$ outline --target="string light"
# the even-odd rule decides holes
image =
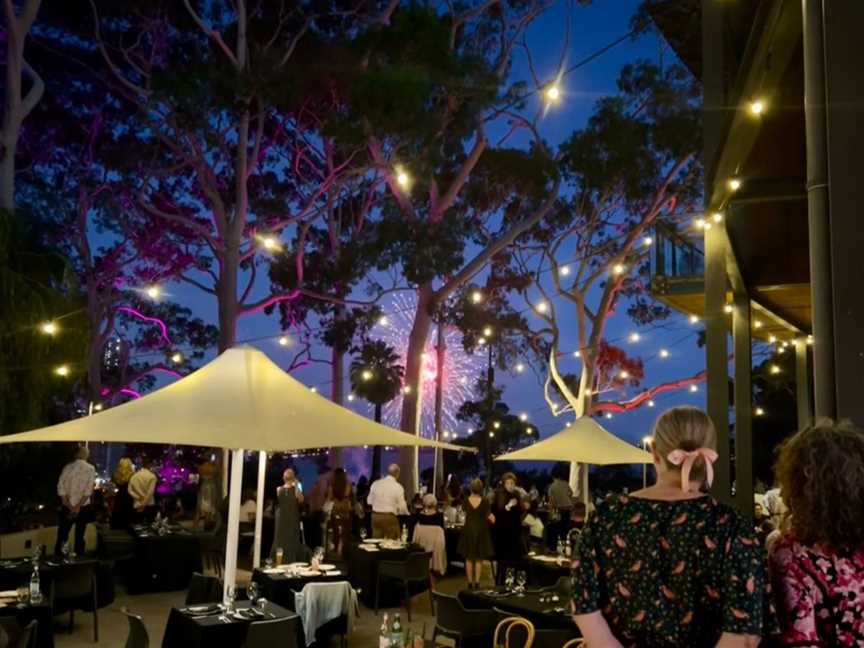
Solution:
[[[739,190],[742,185],[742,181],[737,178],[729,178],[727,185],[730,190],[734,192]]]
[[[489,433],[489,437],[491,438],[495,438],[493,437],[495,436],[493,431],[490,431]]]
[[[268,235],[259,237],[259,240],[264,249],[271,252],[278,251],[282,250],[282,246],[280,242],[276,237]]]
[[[812,335],[808,335],[806,339],[806,344],[811,345],[813,344],[814,340],[813,336]]]
[[[774,375],[781,373],[781,368],[777,365],[775,364],[770,367],[770,373]]]
[[[389,323],[387,316],[381,316],[378,321],[379,326],[387,326]]]
[[[158,285],[154,285],[146,288],[146,294],[149,298],[154,300],[158,299],[161,295],[161,289]]]
[[[570,267],[565,265],[559,269],[559,275],[562,276],[568,276],[570,273]]]
[[[59,366],[55,368],[54,372],[59,376],[64,377],[68,376],[70,372],[69,366],[64,364]]]
[[[483,335],[487,337],[491,337],[493,332],[493,328],[489,326],[485,326],[483,330]]]
[[[290,345],[290,338],[287,336],[279,336],[278,343],[281,346],[286,347]]]
[[[473,434],[474,432],[474,428],[472,427],[468,427],[467,432],[469,434]]]
[[[500,429],[501,425],[501,423],[497,421],[496,420],[493,424],[493,427],[496,429]]]
[[[524,422],[528,420],[528,414],[524,412],[519,415],[519,417],[520,421]]]
[[[177,353],[172,354],[171,359],[173,363],[178,364],[182,363],[184,358],[183,357],[182,353],[177,352]]]
[[[571,423],[572,422],[569,421],[565,422],[565,427],[567,427],[567,428],[571,427]]]
[[[347,399],[349,402],[353,402],[355,400],[355,396],[353,393],[349,393],[347,397]]]
[[[551,104],[556,103],[560,100],[561,96],[561,91],[557,84],[552,84],[545,89],[544,94],[547,102]]]
[[[765,415],[765,410],[761,407],[757,407],[755,410],[755,415],[760,417]]]
[[[525,430],[526,434],[531,435],[533,432],[533,428],[529,426],[525,428]]]
[[[641,336],[638,332],[634,332],[629,335],[629,342],[633,343],[637,343],[641,340]]]
[[[605,417],[607,420],[612,419],[612,414],[608,412],[605,415]]]
[[[696,324],[700,321],[698,316],[694,314],[689,317],[689,320],[690,324]]]
[[[643,245],[646,247],[650,247],[653,243],[653,238],[649,236],[645,236],[642,240]]]
[[[625,272],[626,268],[624,265],[619,263],[620,264],[615,264],[612,269],[614,275],[620,275]]]
[[[622,370],[619,375],[621,379],[625,380],[629,378],[630,376],[629,372],[625,371],[627,370]]]
[[[44,334],[51,336],[54,336],[58,332],[58,328],[57,324],[53,321],[46,321],[40,325],[40,331]]]
[[[765,102],[761,99],[755,99],[748,104],[748,110],[751,115],[755,117],[761,116],[765,109]]]
[[[485,337],[482,337],[478,338],[478,343],[481,347],[482,346],[486,344],[486,340]]]
[[[100,403],[98,403],[94,405],[94,411],[102,411],[103,409],[103,405]]]
[[[396,172],[396,182],[403,190],[407,190],[410,186],[411,182],[411,179],[408,173],[401,167],[398,166],[395,168]]]
[[[729,304],[726,304],[724,307],[724,312],[727,314],[731,314],[733,311],[733,306]]]
[[[483,294],[479,291],[476,290],[471,293],[471,299],[472,303],[476,304],[481,303],[483,299]]]
[[[317,393],[317,387],[314,386],[310,389],[312,393]]]
[[[653,400],[649,400],[647,404],[648,407],[651,408],[655,407],[655,403]]]
[[[720,224],[723,220],[723,215],[722,213],[718,211],[713,213],[712,218],[714,222]]]
[[[524,364],[520,362],[515,365],[515,370],[517,373],[521,373],[525,371],[525,366]]]
[[[774,335],[770,335],[769,338],[769,343],[772,344],[776,343],[777,339]]]
[[[402,392],[406,394],[410,394],[411,392],[411,387],[410,385],[406,385],[402,387]]]
[[[689,390],[691,393],[695,393],[699,391],[698,386],[694,384],[690,386]]]
[[[547,313],[548,309],[548,305],[546,301],[542,301],[537,304],[536,304],[535,308],[538,313],[543,314]]]
[[[643,446],[647,446],[654,442],[653,441],[653,437],[651,436],[646,436],[642,438]]]
[[[581,352],[578,350],[577,350],[573,352],[573,356],[576,358],[581,358]]]
[[[669,351],[664,348],[659,350],[659,357],[663,359],[665,359],[669,357]]]
[[[705,219],[700,217],[700,218],[695,219],[694,224],[697,229],[704,229],[706,224],[706,223]]]
[[[369,370],[367,369],[362,371],[361,376],[362,380],[367,381],[371,380],[373,376],[373,373]]]
[[[757,329],[761,329],[763,325],[763,323],[759,320],[755,320],[754,324],[754,328]]]

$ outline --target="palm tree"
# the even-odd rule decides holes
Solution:
[[[374,405],[375,422],[381,423],[382,406],[395,398],[401,390],[404,373],[404,368],[399,362],[400,358],[394,349],[381,340],[366,341],[359,350],[359,355],[352,360],[350,371],[350,381],[353,393]],[[371,480],[375,480],[380,476],[382,451],[380,445],[373,448],[373,458]]]

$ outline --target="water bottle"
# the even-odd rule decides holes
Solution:
[[[388,615],[385,611],[379,633],[379,648],[389,648],[390,644],[390,633],[388,621]]]
[[[391,631],[391,637],[390,644],[391,648],[402,648],[404,644],[404,633],[399,613],[395,613]]]
[[[30,580],[29,592],[31,603],[36,604],[40,603],[42,598],[41,589],[39,569],[38,564],[34,563],[33,571]]]

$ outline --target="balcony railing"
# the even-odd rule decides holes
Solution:
[[[654,228],[654,242],[651,255],[651,286],[656,292],[663,293],[683,291],[690,292],[701,289],[704,279],[704,252],[686,238],[669,226],[659,225]],[[676,285],[679,290],[675,290]]]

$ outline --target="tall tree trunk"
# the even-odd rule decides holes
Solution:
[[[331,400],[335,403],[341,406],[344,402],[344,361],[346,350],[339,344],[334,344],[331,350]],[[341,467],[343,462],[342,455],[343,448],[332,448],[330,452],[330,459],[329,464],[331,468]],[[336,316],[338,320],[344,318],[344,307],[340,307]]]
[[[420,286],[418,290],[418,301],[407,348],[405,374],[406,385],[411,386],[411,391],[403,396],[403,403],[400,426],[403,431],[413,434],[418,434],[421,413],[418,406],[422,397],[422,357],[432,324],[432,303],[434,292],[430,281]],[[419,480],[416,448],[399,448],[399,463],[402,469],[403,483],[406,493],[406,498],[410,501],[415,494]]]
[[[220,270],[216,287],[219,333],[218,341],[220,354],[233,347],[236,341],[237,322],[239,314],[239,307],[237,294],[239,263],[239,257],[238,253],[239,245],[235,240],[226,241],[226,248],[223,256],[220,260]],[[221,454],[221,461],[217,461],[218,469],[217,474],[220,481],[220,489],[223,497],[228,495],[228,473],[230,453],[228,449],[223,448]]]
[[[382,448],[379,444],[373,447],[372,464],[370,479],[370,483],[375,480],[379,479],[381,475],[382,453]],[[377,402],[374,407],[374,415],[376,423],[381,423],[383,405]]]
[[[435,413],[435,437],[438,442],[443,438],[443,382],[446,354],[445,328],[443,322],[439,320],[437,327],[436,354]],[[443,485],[444,468],[443,461],[443,451],[439,448],[435,448],[433,491],[437,496],[437,489]]]

